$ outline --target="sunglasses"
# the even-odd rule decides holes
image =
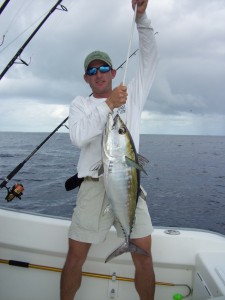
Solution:
[[[107,65],[102,65],[104,66],[96,67],[92,67],[87,69],[86,74],[90,76],[92,76],[96,74],[97,74],[98,69],[101,73],[106,73],[110,71],[111,69],[111,67]]]

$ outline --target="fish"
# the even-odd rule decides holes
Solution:
[[[112,208],[113,212],[121,227],[125,238],[124,242],[106,258],[105,263],[116,257],[127,252],[134,252],[149,256],[147,252],[131,242],[130,238],[133,226],[135,222],[135,212],[140,191],[140,172],[142,171],[146,173],[143,167],[148,160],[136,152],[135,146],[131,135],[126,125],[118,114],[113,118],[111,112],[108,116],[106,124],[104,129],[102,143],[102,165],[100,173],[103,172],[104,182],[106,193]]]

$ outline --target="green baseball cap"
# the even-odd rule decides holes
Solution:
[[[112,67],[112,63],[111,59],[107,53],[100,51],[95,51],[91,52],[85,59],[84,64],[85,73],[90,63],[95,60],[100,60],[104,62],[111,67]]]

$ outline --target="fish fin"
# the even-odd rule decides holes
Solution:
[[[104,174],[104,169],[103,164],[102,164],[99,169],[98,172],[98,176],[100,176]]]
[[[131,167],[135,168],[141,171],[142,170],[142,166],[138,164],[138,163],[126,156],[125,155],[126,164]]]
[[[141,254],[142,255],[149,256],[149,254],[144,250],[131,242],[127,243],[126,241],[115,250],[106,258],[105,263],[106,263],[112,259],[124,253],[130,252],[135,253]]]
[[[102,160],[99,161],[93,165],[91,166],[90,171],[98,171],[98,176],[101,176],[104,172],[104,170]]]
[[[135,168],[141,171],[142,171],[147,175],[146,171],[144,170],[143,166],[130,159],[129,157],[125,156],[126,164],[131,167]]]
[[[149,164],[149,160],[145,157],[140,154],[136,154],[138,155],[138,162],[142,167],[146,165],[148,162]]]

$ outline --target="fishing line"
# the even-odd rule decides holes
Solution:
[[[32,33],[22,46],[20,48],[7,65],[0,75],[0,81],[3,77],[12,66],[17,58],[18,58],[35,35],[40,29],[47,20],[58,7],[63,0],[58,0],[56,4],[52,7],[46,16]],[[63,10],[62,8],[61,10]]]
[[[1,41],[0,45],[1,47],[4,43],[5,35],[3,35],[2,39],[2,43]]]
[[[133,37],[135,21],[137,13],[137,5],[136,3],[134,10],[133,18],[132,23],[130,34],[129,42],[128,47],[126,62],[125,67],[123,79],[123,85],[125,85],[126,78],[128,66],[130,54],[131,49],[131,45]],[[123,105],[118,109],[117,113],[120,114],[125,113],[126,109],[125,104]]]
[[[8,32],[12,24],[21,10],[22,10],[24,3],[28,0],[24,0],[22,4],[17,10],[15,13],[15,14],[12,18],[7,28],[6,29],[5,34]]]
[[[5,36],[9,31],[9,30],[14,22],[16,18],[23,9],[25,10],[26,7],[26,11],[27,9],[31,4],[33,2],[29,1],[28,3],[25,7],[25,8],[23,8],[25,3],[27,0],[24,0],[20,7],[18,8],[15,14],[12,18],[7,28],[6,27]]]
[[[43,16],[47,15],[48,11],[47,11],[39,17],[36,21],[29,26],[16,37],[3,48],[0,52],[0,54],[3,52],[18,39],[27,31],[32,27],[41,19],[42,19]]]
[[[137,11],[137,3],[135,6],[133,18],[131,29],[129,42],[127,56],[125,66],[123,81],[123,85],[125,85],[126,77],[128,66],[130,53],[131,49],[131,45],[133,37],[134,29],[135,22]]]
[[[56,14],[53,16],[55,17],[51,19],[51,22],[53,23],[49,23],[48,31],[49,30],[52,28],[55,29],[57,27],[59,27],[60,30],[60,27],[62,27],[61,24],[64,20],[64,16],[65,15],[61,14],[56,15]],[[55,9],[57,10],[61,10],[65,12],[69,12],[70,10],[70,6],[69,8],[67,4],[66,7],[64,5],[60,4],[60,8]],[[59,32],[59,30],[57,31]]]

